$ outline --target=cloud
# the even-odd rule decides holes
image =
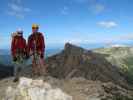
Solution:
[[[104,40],[104,44],[105,43],[109,45],[113,44],[114,43],[127,43],[133,41],[133,33],[129,33],[131,34],[118,35],[113,37],[108,37]]]
[[[75,2],[81,4],[88,4],[88,8],[91,13],[98,14],[102,13],[105,9],[106,8],[104,4],[98,1],[94,0],[72,0]]]
[[[119,25],[115,22],[113,21],[100,21],[102,22],[98,22],[98,24],[100,27],[109,28],[113,28]]]
[[[7,14],[13,16],[17,17],[18,18],[24,18],[26,13],[28,13],[32,10],[31,9],[23,6],[22,4],[22,0],[12,0],[12,2],[8,3],[8,9]]]
[[[69,8],[66,6],[65,5],[61,11],[61,14],[65,15],[69,14],[68,13]]]
[[[129,33],[131,34],[127,34],[119,37],[120,40],[133,40],[133,33]]]
[[[95,3],[97,4],[92,4],[89,8],[91,11],[92,12],[95,14],[99,14],[103,12],[105,10],[105,6],[103,4]]]

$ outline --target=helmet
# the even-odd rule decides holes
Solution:
[[[21,34],[23,34],[23,30],[20,28],[18,29],[17,29],[16,33]]]
[[[38,29],[39,27],[40,26],[36,24],[32,24],[32,28]]]

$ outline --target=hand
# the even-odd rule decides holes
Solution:
[[[14,63],[15,62],[17,61],[17,57],[14,56],[13,59]]]
[[[27,53],[25,56],[26,61],[28,58],[29,60],[29,55]]]
[[[45,56],[42,54],[41,53],[40,58],[43,58]]]
[[[44,56],[42,52],[40,51],[38,51],[38,53],[40,56],[40,58],[43,58]]]
[[[29,54],[30,56],[33,55],[33,51],[30,50]]]
[[[38,51],[38,54],[41,55],[43,53],[40,51]]]

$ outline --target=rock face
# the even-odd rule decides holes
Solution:
[[[6,94],[4,98],[2,99],[5,100],[72,100],[72,97],[64,93],[61,89],[57,88],[53,89],[49,83],[45,82],[42,81],[44,80],[34,80],[26,78],[22,77],[24,78],[21,78],[19,83],[15,88],[11,87],[8,87],[7,91],[6,89]]]
[[[96,80],[98,80],[104,82],[111,82],[122,86],[126,86],[127,82],[126,81],[121,75],[118,69],[110,63],[105,59],[104,55],[92,52],[76,46],[68,43],[65,46],[64,50],[60,53],[48,58],[46,61],[48,69],[49,74],[53,76],[54,77],[62,79],[63,78],[81,77],[83,77],[87,79],[95,81]]]

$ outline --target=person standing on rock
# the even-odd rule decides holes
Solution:
[[[35,24],[33,24],[32,27],[32,33],[28,38],[28,47],[29,55],[31,56],[32,62],[32,74],[35,75],[41,75],[46,73],[46,69],[44,65],[44,58],[45,44],[43,33],[39,32],[39,25]]]
[[[12,58],[14,66],[14,75],[15,79],[14,77],[14,82],[17,82],[19,80],[20,74],[21,71],[24,66],[25,61],[27,57],[27,50],[26,41],[23,37],[23,31],[20,29],[18,29],[17,32],[12,33],[12,36],[11,49]]]

